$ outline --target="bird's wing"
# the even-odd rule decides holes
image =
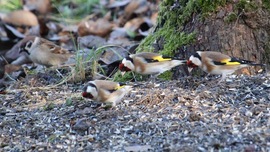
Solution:
[[[238,65],[242,64],[255,65],[259,65],[261,64],[257,64],[252,61],[242,59],[234,57],[228,59],[224,59],[220,61],[214,61],[212,62],[216,65]]]
[[[40,44],[44,46],[42,47],[48,47],[51,53],[56,54],[71,54],[70,51],[67,50],[57,45],[52,42],[45,39],[41,39],[42,42],[44,42]]]
[[[241,60],[236,60],[236,58],[233,58],[227,55],[223,54],[219,52],[209,52],[211,51],[205,53],[205,54],[208,59],[215,65],[238,65],[242,63],[238,61],[240,61]]]
[[[95,80],[95,84],[97,85],[97,89],[98,88],[109,91],[109,92],[113,92],[113,91],[117,90],[117,89],[119,85],[117,82],[110,81],[104,80]]]
[[[134,58],[135,57],[138,57],[143,59],[147,62],[149,63],[150,62],[159,62],[172,60],[172,58],[170,57],[166,57],[162,55],[155,53],[147,52],[143,52],[141,53],[135,54]]]

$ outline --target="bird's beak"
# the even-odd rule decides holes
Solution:
[[[122,71],[121,73],[122,77],[126,72],[124,71]]]
[[[194,69],[192,68],[188,67],[188,72],[191,73],[191,71]]]

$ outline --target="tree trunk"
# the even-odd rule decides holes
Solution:
[[[234,0],[229,2],[222,0],[218,0],[214,2],[207,0],[181,0],[173,2],[165,1],[162,2],[156,31],[162,30],[163,28],[174,29],[175,33],[180,32],[178,33],[184,32],[186,36],[191,33],[195,33],[194,41],[190,41],[174,48],[174,52],[179,54],[183,57],[187,58],[196,51],[218,51],[228,55],[258,62],[259,63],[264,63],[269,65],[270,61],[270,2],[267,0],[256,0],[252,1],[242,0]],[[169,39],[167,37],[164,43],[169,43],[174,44],[178,42],[182,39]],[[254,73],[255,69],[250,69],[248,70],[243,70],[247,73]],[[180,13],[178,18],[173,18],[174,14]],[[167,49],[165,44],[162,48],[161,52]],[[162,35],[154,36],[157,38],[162,39]],[[173,20],[169,22],[176,24],[166,24],[169,20]],[[143,42],[149,45],[149,41]],[[140,47],[146,47],[143,43]],[[179,19],[182,19],[179,24]],[[157,31],[154,35],[159,33]]]

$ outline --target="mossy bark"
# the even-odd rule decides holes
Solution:
[[[269,0],[258,0],[254,1],[242,0],[218,0],[214,1],[210,0],[164,0],[160,5],[159,15],[157,24],[152,33],[143,41],[139,47],[138,51],[150,51],[159,52],[165,55],[170,55],[182,57],[187,59],[190,55],[196,51],[219,51],[229,55],[270,65],[270,51],[269,47],[270,33],[270,4]]]
[[[141,44],[139,48],[139,51],[143,51],[160,52],[165,55],[174,55],[180,47],[189,44],[193,42],[195,38],[195,33],[193,32],[185,32],[183,28],[184,28],[184,23],[189,19],[193,12],[195,5],[194,1],[193,0],[185,2],[183,0],[180,2],[175,3],[174,1],[164,0],[160,5],[159,17],[158,18],[157,24],[153,30],[153,33],[148,36]],[[181,8],[180,9],[180,5],[185,5],[185,7]]]

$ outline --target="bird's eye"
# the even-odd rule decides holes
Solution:
[[[56,47],[52,46],[49,48],[51,51],[55,50],[55,48]]]
[[[25,48],[27,50],[29,50],[31,47],[33,43],[34,42],[30,41],[26,43]]]

